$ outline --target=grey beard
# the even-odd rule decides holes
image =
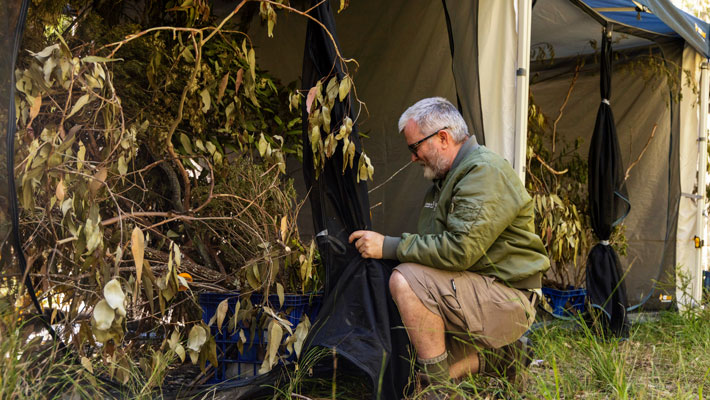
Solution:
[[[424,164],[423,167],[424,171],[423,172],[425,178],[429,180],[441,179],[445,176],[448,171],[446,164],[446,160],[438,154],[434,158],[434,165]]]

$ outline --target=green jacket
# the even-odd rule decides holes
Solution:
[[[541,239],[534,232],[534,212],[532,199],[508,162],[495,153],[469,139],[463,144],[456,157],[449,172],[443,180],[436,180],[427,194],[418,222],[418,234],[404,233],[401,238],[385,237],[383,248],[383,257],[404,262],[412,262],[440,269],[455,271],[467,270],[496,277],[514,287],[521,289],[540,289],[542,275],[549,267],[550,263]]]

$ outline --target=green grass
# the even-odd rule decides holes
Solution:
[[[523,385],[514,384],[503,379],[470,376],[456,385],[429,389],[444,389],[451,393],[457,393],[463,398],[502,399],[705,399],[710,391],[710,308],[692,313],[662,312],[649,320],[632,324],[628,340],[604,339],[581,321],[553,322],[533,332],[530,337],[534,343],[536,363],[528,369]],[[317,391],[313,385],[290,382],[288,389],[281,392],[276,398],[298,398],[325,399],[334,398],[325,388],[331,383],[323,382]],[[337,399],[370,399],[370,393],[362,393],[362,384],[339,382]],[[426,393],[417,393],[412,399],[425,398]],[[293,392],[303,397],[292,396]]]
[[[526,384],[522,389],[500,380],[471,377],[465,383],[476,388],[471,392],[483,398],[487,396],[506,398],[555,399],[703,399],[710,389],[710,310],[702,310],[694,314],[681,315],[675,312],[661,312],[658,319],[632,325],[629,339],[624,341],[602,338],[581,321],[570,324],[551,324],[534,332],[531,337],[535,344],[535,359],[542,360],[530,367]]]

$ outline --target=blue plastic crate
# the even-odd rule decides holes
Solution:
[[[573,316],[584,311],[586,295],[586,289],[582,288],[565,290],[560,290],[544,287],[543,286],[542,291],[547,301],[553,309],[553,315],[562,317],[565,316]]]
[[[252,338],[250,329],[240,322],[238,330],[230,335],[227,324],[233,314],[239,294],[235,292],[230,293],[200,293],[199,298],[199,303],[203,310],[203,320],[206,324],[214,315],[218,306],[223,300],[228,299],[228,310],[221,334],[215,325],[210,327],[211,333],[215,338],[218,364],[209,383],[216,383],[226,380],[228,375],[240,379],[256,375],[263,361],[267,341],[265,329],[256,329]],[[295,327],[301,320],[304,312],[312,322],[319,312],[323,297],[319,294],[314,295],[285,295],[284,304],[280,306],[278,295],[269,295],[267,305],[278,312],[285,312],[287,320]],[[255,305],[262,303],[264,297],[260,294],[251,294],[250,301]],[[246,341],[241,352],[237,349],[240,341],[239,330],[244,330]]]

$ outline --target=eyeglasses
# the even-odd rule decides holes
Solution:
[[[407,146],[411,153],[418,157],[417,150],[420,145],[425,141],[430,138],[438,134],[440,131],[448,129],[448,127],[443,127],[445,128],[438,129],[433,133],[414,143],[410,144]]]

